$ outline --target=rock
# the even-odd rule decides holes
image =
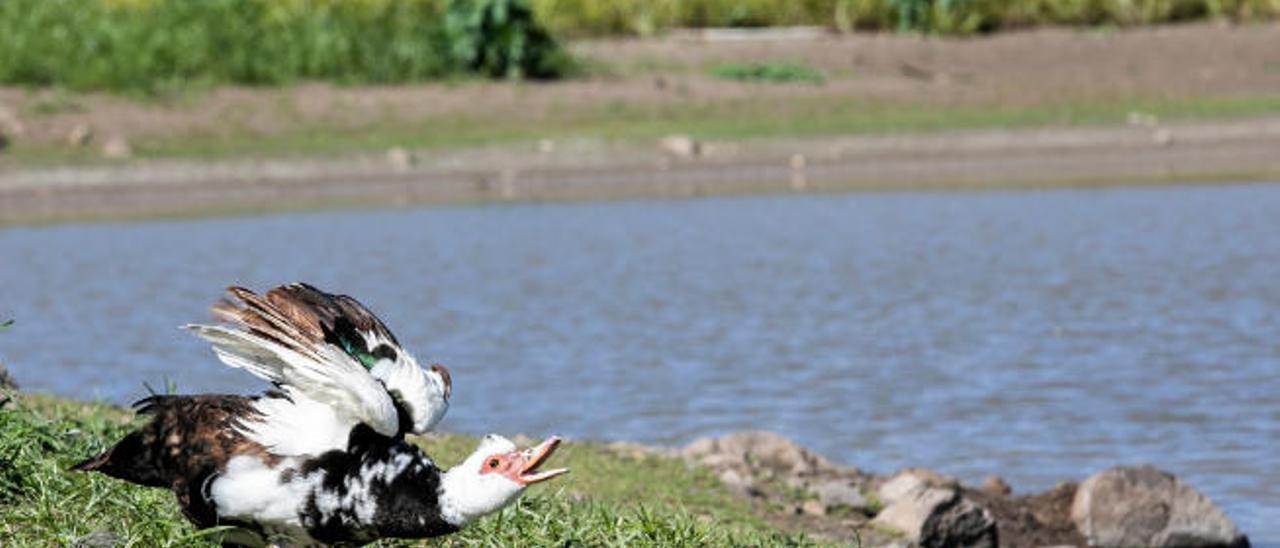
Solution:
[[[764,468],[774,473],[802,475],[833,468],[832,464],[822,457],[810,452],[784,437],[771,432],[740,432],[729,434],[717,439],[699,439],[689,444],[682,452],[685,457],[713,468],[723,468],[729,466],[741,466],[751,468]]]
[[[1011,494],[1012,490],[1008,483],[1002,478],[998,476],[987,476],[983,482],[981,488],[985,493],[996,496],[1006,496]]]
[[[80,147],[87,146],[93,139],[94,133],[91,127],[85,123],[77,123],[69,130],[66,137],[66,141],[69,146]]]
[[[683,456],[689,459],[695,459],[718,452],[718,440],[714,438],[706,437],[696,439],[688,444],[681,452]]]
[[[128,141],[123,136],[112,136],[103,143],[102,150],[103,157],[111,159],[123,159],[131,157],[133,153],[132,148]]]
[[[7,135],[12,138],[22,137],[25,133],[26,129],[21,120],[13,109],[4,105],[0,105],[0,132]]]
[[[76,548],[111,548],[121,543],[121,538],[113,532],[107,531],[95,531],[81,537],[75,541]]]
[[[881,486],[878,491],[879,496],[884,503],[890,505],[904,499],[911,497],[928,488],[926,482],[917,475],[908,473],[900,473]]]
[[[0,362],[0,390],[15,390],[19,387],[17,383],[8,372],[6,368],[2,362]]]
[[[540,153],[547,154],[555,152],[556,148],[556,142],[550,139],[542,139],[539,141],[538,148]]]
[[[1165,128],[1155,129],[1152,135],[1153,142],[1157,145],[1167,147],[1174,144],[1174,136],[1171,130]]]
[[[889,480],[880,486],[877,493],[886,504],[891,504],[902,498],[910,496],[921,490],[932,487],[954,490],[959,487],[959,482],[956,478],[940,474],[934,471],[922,468],[908,468],[902,470]]]
[[[811,491],[825,507],[828,510],[840,507],[845,507],[868,514],[869,503],[860,490],[853,482],[845,480],[832,480],[814,486]]]
[[[400,147],[393,147],[387,151],[386,155],[387,161],[391,164],[392,168],[398,171],[407,171],[416,163],[416,159],[412,153],[405,149]]]
[[[818,516],[825,516],[827,512],[827,505],[822,502],[814,500],[810,500],[803,503],[801,507],[803,513]]]
[[[1133,546],[1169,547],[1174,546],[1214,546],[1233,547],[1248,546],[1248,540],[1212,501],[1173,475],[1149,465],[1134,467],[1119,467],[1106,470],[1088,478],[1078,489],[1072,504],[1071,517],[1080,533],[1086,538],[1091,546],[1108,547]]]
[[[794,170],[801,170],[805,168],[807,164],[807,160],[805,156],[801,154],[797,153],[792,155],[789,163],[790,167]]]
[[[719,478],[723,485],[732,492],[740,496],[751,496],[757,493],[751,480],[735,470],[729,469],[721,472]]]
[[[677,157],[686,158],[690,158],[698,156],[701,152],[701,144],[690,136],[684,135],[673,135],[662,138],[659,142],[660,149],[666,153]]]
[[[924,548],[941,547],[976,547],[993,548],[998,545],[996,524],[990,513],[962,496],[954,489],[938,487],[927,487],[922,489],[913,489],[888,506],[873,519],[872,523],[890,527],[902,532],[909,541]]]

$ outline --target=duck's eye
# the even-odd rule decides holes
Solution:
[[[500,464],[498,459],[491,459],[487,465],[491,468],[497,468]]]

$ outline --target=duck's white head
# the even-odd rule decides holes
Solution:
[[[431,430],[443,417],[448,409],[451,390],[451,378],[447,369],[439,364],[433,364],[428,368],[422,368],[406,354],[394,361],[383,359],[370,368],[370,373],[384,385],[388,391],[408,412],[411,423],[410,428],[411,433],[422,434]]]
[[[513,442],[497,434],[489,434],[483,438],[475,451],[462,462],[443,475],[440,495],[442,516],[449,522],[460,527],[479,517],[498,511],[518,498],[528,486],[545,481],[568,472],[565,468],[537,472],[536,468],[554,452],[561,440],[554,436],[534,447],[519,451]]]

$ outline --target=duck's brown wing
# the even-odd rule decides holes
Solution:
[[[129,434],[104,452],[74,465],[71,469],[81,471],[95,471],[123,480],[147,486],[168,488],[174,491],[185,514],[200,528],[216,525],[216,515],[201,488],[210,476],[219,472],[232,457],[242,455],[256,456],[268,462],[274,459],[262,446],[247,439],[239,431],[240,423],[258,416],[253,406],[255,398],[230,395],[208,395],[186,396],[156,395],[133,404],[138,413],[152,416],[152,420]]]
[[[291,284],[271,289],[264,298],[244,288],[232,287],[227,291],[239,302],[225,301],[213,306],[214,314],[226,321],[225,325],[187,325],[187,329],[210,342],[216,355],[227,365],[244,370],[275,384],[291,394],[297,393],[334,409],[346,426],[344,433],[361,423],[388,437],[399,434],[400,418],[393,399],[384,385],[368,371],[382,359],[394,361],[400,354],[392,336],[377,318],[349,297],[331,295],[304,284]],[[422,375],[414,364],[413,372]]]

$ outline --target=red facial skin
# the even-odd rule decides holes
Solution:
[[[481,465],[480,475],[489,474],[499,474],[522,486],[526,486],[545,481],[567,472],[567,469],[559,469],[542,472],[532,472],[538,465],[549,457],[560,443],[560,438],[553,437],[538,446],[526,450],[492,455],[486,459]]]

